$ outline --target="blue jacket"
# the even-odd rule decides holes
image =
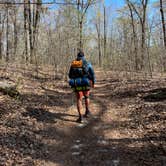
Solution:
[[[86,61],[86,59],[84,58],[86,57],[77,57],[77,60],[80,60],[88,62],[87,63],[88,73],[89,73],[88,77],[93,83],[94,84],[96,82],[94,70],[91,63]],[[71,67],[69,73],[69,78],[71,78]]]

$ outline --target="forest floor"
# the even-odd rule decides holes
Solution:
[[[37,77],[34,74],[34,69],[24,69],[15,65],[11,65],[6,68],[0,68],[1,77],[0,81],[7,80],[14,82],[18,85],[19,97],[13,97],[0,93],[0,166],[80,166],[166,166],[166,76],[156,75],[152,78],[139,76],[137,73],[132,79],[127,78],[127,74],[108,72],[104,72],[100,70],[96,70],[97,82],[94,89],[92,89],[90,98],[91,102],[91,108],[92,116],[83,123],[79,124],[75,122],[78,116],[75,104],[75,97],[67,83],[61,79],[60,74],[53,79],[52,73],[48,71],[44,73],[44,69]]]

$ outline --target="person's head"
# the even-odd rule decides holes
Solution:
[[[77,55],[77,57],[84,57],[84,52],[80,51]]]
[[[84,58],[84,52],[81,50],[80,49],[77,55],[77,59],[81,59]]]

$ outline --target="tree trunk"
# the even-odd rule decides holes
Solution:
[[[164,18],[163,5],[162,0],[160,0],[160,9],[162,22],[163,35],[164,45],[165,49],[166,47],[166,33],[165,22]]]
[[[31,64],[33,60],[32,56],[34,55],[32,55],[33,51],[33,45],[32,38],[33,40],[32,35],[32,21],[31,8],[31,4],[30,0],[28,0],[28,17],[29,15],[28,24],[29,34],[29,38],[30,52],[30,62]]]
[[[128,4],[130,4],[133,9],[137,15],[139,19],[141,26],[141,59],[140,66],[141,70],[143,69],[145,64],[144,65],[145,61],[145,54],[144,56],[145,52],[145,48],[146,49],[145,45],[146,43],[145,44],[146,34],[145,26],[146,24],[146,14],[147,10],[148,0],[141,0],[142,8],[141,12],[143,13],[139,13],[139,12],[134,5],[130,0],[126,0]]]
[[[38,25],[40,18],[40,14],[41,0],[37,0],[38,5],[37,3],[36,8],[36,10],[34,10],[34,15],[33,18],[34,16],[33,22],[34,20],[33,25],[33,46],[35,46],[36,38],[37,40],[38,29]]]
[[[100,17],[98,21],[99,21],[97,24],[96,22],[96,27],[98,39],[98,50],[99,60],[99,64],[100,68],[102,65],[101,52],[101,37],[100,26]]]
[[[79,47],[82,51],[83,47],[82,37],[83,27],[83,21],[81,19],[80,24],[79,31],[80,29],[79,36],[80,36],[79,39]]]
[[[146,2],[142,1],[143,11],[143,18],[140,20],[141,24],[141,31],[142,29],[141,40],[142,40],[141,43],[141,60],[142,58],[141,65],[141,69],[143,69],[145,64],[144,65],[145,59],[145,54],[144,56],[145,52],[145,48],[146,50],[145,44],[145,40],[146,36],[145,38],[146,34],[145,30],[146,16],[147,6],[148,0],[146,0],[144,1]]]
[[[7,5],[7,11],[6,18],[7,16],[6,21],[6,62],[10,61],[9,60],[9,17],[8,4]]]
[[[2,17],[0,12],[0,60],[2,60],[2,26],[1,28],[2,21]]]
[[[2,32],[0,32],[0,60],[2,60]]]
[[[17,35],[17,18],[16,13],[17,15],[15,8],[14,11],[14,23],[13,21],[14,29],[14,55],[13,56],[15,57],[17,49],[17,40],[18,42]]]
[[[84,17],[90,5],[92,4],[93,0],[89,0],[85,3],[84,4],[84,0],[80,1],[82,0],[77,0],[77,7],[78,17],[77,15],[78,19],[78,27],[79,31],[78,29],[79,34],[79,38],[78,41],[79,39],[78,45],[79,49],[83,49],[83,23]]]
[[[28,5],[24,4],[24,35],[25,47],[25,59],[27,64],[29,58],[28,57],[28,40],[27,27],[27,6]],[[24,0],[24,3],[28,2],[25,0]]]
[[[105,6],[103,6],[104,10],[104,56],[106,56],[106,46],[107,42],[106,37],[107,33],[106,35],[106,10]]]
[[[3,35],[5,24],[5,19],[4,15],[2,19],[2,15],[0,15],[1,16],[0,21],[1,26],[0,35],[0,58],[2,61],[3,57],[3,46],[4,48],[3,41]]]
[[[78,42],[78,48],[81,49],[81,45],[80,42],[81,44],[80,37],[80,0],[78,0],[77,3],[77,10],[78,16],[77,14],[78,19],[77,17],[78,21],[78,31],[79,35]]]
[[[137,72],[139,69],[139,68],[138,65],[139,67],[138,63],[139,65],[138,55],[137,40],[137,36],[135,28],[134,19],[133,12],[130,4],[128,2],[128,6],[130,11],[131,22],[133,35],[134,47],[135,62],[135,67],[134,67]]]
[[[82,5],[81,4],[80,0],[78,0],[77,5],[78,17],[78,21],[79,35],[79,40],[78,44],[79,42],[78,46],[80,50],[81,49],[82,51],[83,47],[82,37],[83,27],[83,15],[82,14],[83,6],[81,6],[83,5],[83,1],[82,1]]]
[[[166,52],[166,30],[164,17],[163,6],[162,0],[160,0],[160,8],[161,16],[162,24],[163,34],[163,38],[165,50]],[[166,72],[166,53],[164,53],[163,56],[163,64],[164,72]]]
[[[141,32],[142,30],[141,37],[141,69],[143,69],[144,65],[145,57],[144,52],[145,54],[145,24],[144,20],[141,24]]]

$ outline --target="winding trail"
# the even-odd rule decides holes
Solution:
[[[47,156],[41,161],[41,165],[56,166],[60,165],[67,166],[89,166],[93,165],[98,166],[116,166],[120,165],[121,161],[119,154],[120,147],[118,141],[115,141],[116,139],[120,138],[119,128],[117,127],[118,123],[114,124],[114,121],[118,122],[120,117],[117,114],[116,109],[112,107],[112,103],[109,96],[111,91],[113,91],[114,86],[112,86],[112,89],[107,89],[108,83],[104,80],[98,80],[95,89],[92,90],[91,99],[91,107],[92,117],[85,119],[83,124],[78,124],[74,122],[77,117],[77,111],[75,106],[70,106],[65,112],[61,112],[61,118],[54,124],[47,126],[44,133],[47,137],[45,144],[49,145],[47,149]],[[51,112],[55,113],[55,110],[48,110]],[[114,142],[109,139],[114,139]],[[123,154],[123,151],[120,152]],[[109,132],[105,131],[109,130]]]
[[[108,73],[105,76],[103,71],[96,71],[97,79],[97,83],[90,96],[92,117],[88,118],[82,125],[75,122],[78,117],[74,99],[74,95],[66,82],[58,79],[53,81],[49,75],[48,78],[39,77],[37,78],[30,73],[21,73],[23,78],[22,85],[20,89],[21,96],[20,100],[15,100],[5,95],[1,95],[1,99],[0,108],[4,111],[1,111],[1,121],[0,126],[1,130],[0,139],[0,165],[7,166],[15,165],[26,166],[145,166],[165,166],[166,160],[166,138],[165,133],[166,105],[165,101],[166,97],[166,84],[165,79],[157,79],[141,80],[135,79],[131,80],[123,79],[117,79],[116,75],[114,76]]]
[[[67,108],[61,112],[61,116],[57,122],[52,124],[46,130],[49,133],[45,134],[50,138],[45,142],[48,146],[48,155],[46,155],[42,164],[48,166],[54,165],[65,166],[135,166],[156,164],[154,166],[164,166],[166,159],[161,152],[165,153],[165,150],[157,151],[153,154],[154,149],[159,148],[160,144],[156,145],[160,139],[161,141],[166,139],[159,136],[161,135],[152,138],[150,137],[143,120],[145,118],[138,111],[140,106],[141,110],[144,104],[147,108],[140,96],[142,92],[142,86],[138,92],[139,87],[137,84],[125,83],[120,82],[119,80],[99,77],[99,72],[95,89],[92,90],[91,99],[91,107],[92,117],[82,124],[75,123],[77,112],[76,108],[69,103]],[[71,98],[71,92],[70,91],[66,99]],[[155,104],[151,103],[150,108]],[[146,115],[146,108],[143,113]],[[51,110],[55,113],[57,111]],[[165,105],[163,105],[164,110]]]

